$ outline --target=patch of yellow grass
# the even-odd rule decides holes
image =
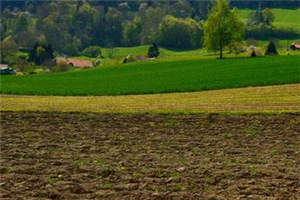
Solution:
[[[57,96],[35,96],[1,95],[1,106],[0,110],[5,111],[48,111],[71,112],[93,112],[116,113],[141,113],[145,112],[158,113],[181,112],[197,113],[198,112],[300,112],[300,84],[285,85],[261,87],[255,87],[209,91],[186,93],[176,93],[164,94],[142,95],[112,96],[61,97]]]

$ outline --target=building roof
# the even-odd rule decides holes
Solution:
[[[80,59],[69,59],[61,58],[57,58],[58,63],[60,61],[66,62],[66,63],[75,67],[84,68],[88,68],[93,67],[93,63],[91,61]]]
[[[91,61],[79,59],[67,59],[67,63],[73,65],[73,66],[82,68],[89,67],[93,67],[93,63]]]
[[[6,64],[0,64],[0,69],[4,69],[8,68],[8,65]]]
[[[300,43],[292,43],[292,46],[294,46],[298,49],[299,48],[300,50]]]

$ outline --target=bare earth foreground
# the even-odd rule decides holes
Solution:
[[[34,112],[1,112],[0,199],[132,199],[275,199],[300,199],[300,114],[245,114],[241,115],[201,114],[186,115],[182,114],[117,114]]]

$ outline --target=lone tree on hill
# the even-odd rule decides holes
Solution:
[[[33,48],[33,49],[30,50],[29,55],[29,60],[36,63],[37,64],[42,64],[47,61],[54,59],[53,50],[50,44],[46,45],[42,45],[38,43],[36,43]]]
[[[159,50],[159,49],[156,43],[153,43],[152,46],[149,47],[148,52],[148,57],[150,58],[154,58],[158,57],[160,53]]]
[[[277,52],[276,46],[273,40],[271,40],[268,45],[265,52],[265,55],[278,55],[278,50]]]
[[[242,41],[245,30],[245,27],[242,21],[238,19],[237,11],[230,9],[229,4],[227,0],[217,0],[213,8],[211,13],[209,15],[207,20],[204,25],[204,46],[209,50],[219,50],[219,58],[222,59],[223,57],[223,51],[225,47],[230,45],[237,44]]]

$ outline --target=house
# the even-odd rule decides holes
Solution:
[[[4,64],[0,64],[0,74],[2,75],[6,75],[15,74],[15,70],[12,68],[8,67],[8,65]]]
[[[56,59],[56,63],[57,63],[61,61],[66,63],[72,66],[80,68],[89,68],[94,66],[93,63],[93,62],[87,60],[79,59],[73,59],[58,58]]]
[[[300,50],[300,43],[292,43],[290,47],[290,49],[295,50]]]

